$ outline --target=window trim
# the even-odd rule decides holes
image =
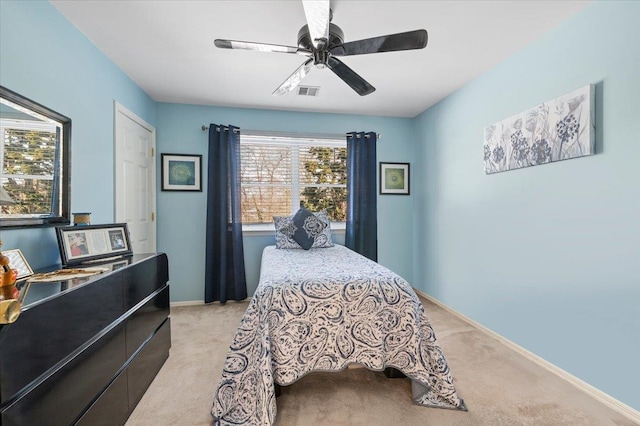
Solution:
[[[243,235],[248,236],[254,237],[263,236],[275,236],[275,229],[273,223],[249,224],[242,224],[242,231]],[[346,222],[333,222],[332,220],[331,225],[331,233],[340,235],[345,233],[346,227]]]
[[[71,119],[38,103],[0,85],[0,97],[22,107],[52,120],[56,121],[62,125],[62,138],[59,146],[62,154],[60,186],[60,215],[29,218],[1,218],[0,225],[1,229],[44,227],[67,225],[71,224],[70,184],[71,152],[70,148],[71,134]]]

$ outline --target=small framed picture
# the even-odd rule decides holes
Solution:
[[[162,180],[161,191],[202,191],[202,155],[168,154],[161,154],[161,170]]]
[[[56,228],[62,264],[65,265],[72,265],[102,259],[132,254],[132,250],[127,225],[126,223],[113,224],[80,226],[69,226]]]
[[[13,269],[17,270],[17,277],[16,281],[26,278],[34,273],[20,249],[14,249],[10,250],[5,250],[1,253],[9,259],[9,267]]]
[[[380,162],[380,194],[410,195],[410,163],[384,163]]]

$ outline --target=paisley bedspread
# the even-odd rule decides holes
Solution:
[[[329,248],[318,248],[309,250],[264,248],[259,285],[241,321],[228,353],[221,379],[215,392],[212,414],[217,425],[272,425],[277,412],[274,384],[289,385],[311,371],[339,371],[354,362],[376,372],[392,366],[411,379],[414,404],[466,410],[462,400],[457,395],[446,359],[439,346],[422,304],[409,284],[402,278],[388,269],[340,245]]]

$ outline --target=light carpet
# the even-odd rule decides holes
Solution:
[[[516,425],[555,426],[559,425],[630,426],[637,424],[601,403],[569,383],[524,357],[490,336],[431,302],[421,298],[452,372],[458,392],[468,407],[467,412],[412,405],[409,379],[388,379],[381,373],[353,367],[339,373],[312,373],[282,390],[282,395],[278,398],[276,426],[336,425],[440,425],[447,426],[488,425]],[[162,425],[212,425],[210,413],[214,392],[221,374],[228,348],[248,302],[230,302],[225,305],[217,304],[171,308],[172,347],[167,361],[128,420],[125,426]]]

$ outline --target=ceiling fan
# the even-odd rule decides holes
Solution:
[[[304,55],[310,57],[286,79],[273,93],[273,95],[283,95],[294,89],[314,67],[319,69],[328,68],[346,83],[361,96],[367,95],[375,91],[374,87],[336,57],[386,52],[419,49],[426,47],[428,39],[428,33],[424,29],[376,37],[345,43],[343,31],[336,25],[331,22],[333,16],[329,0],[302,0],[307,22],[298,32],[298,47],[253,42],[219,39],[215,39],[215,47],[229,49],[239,49]]]

